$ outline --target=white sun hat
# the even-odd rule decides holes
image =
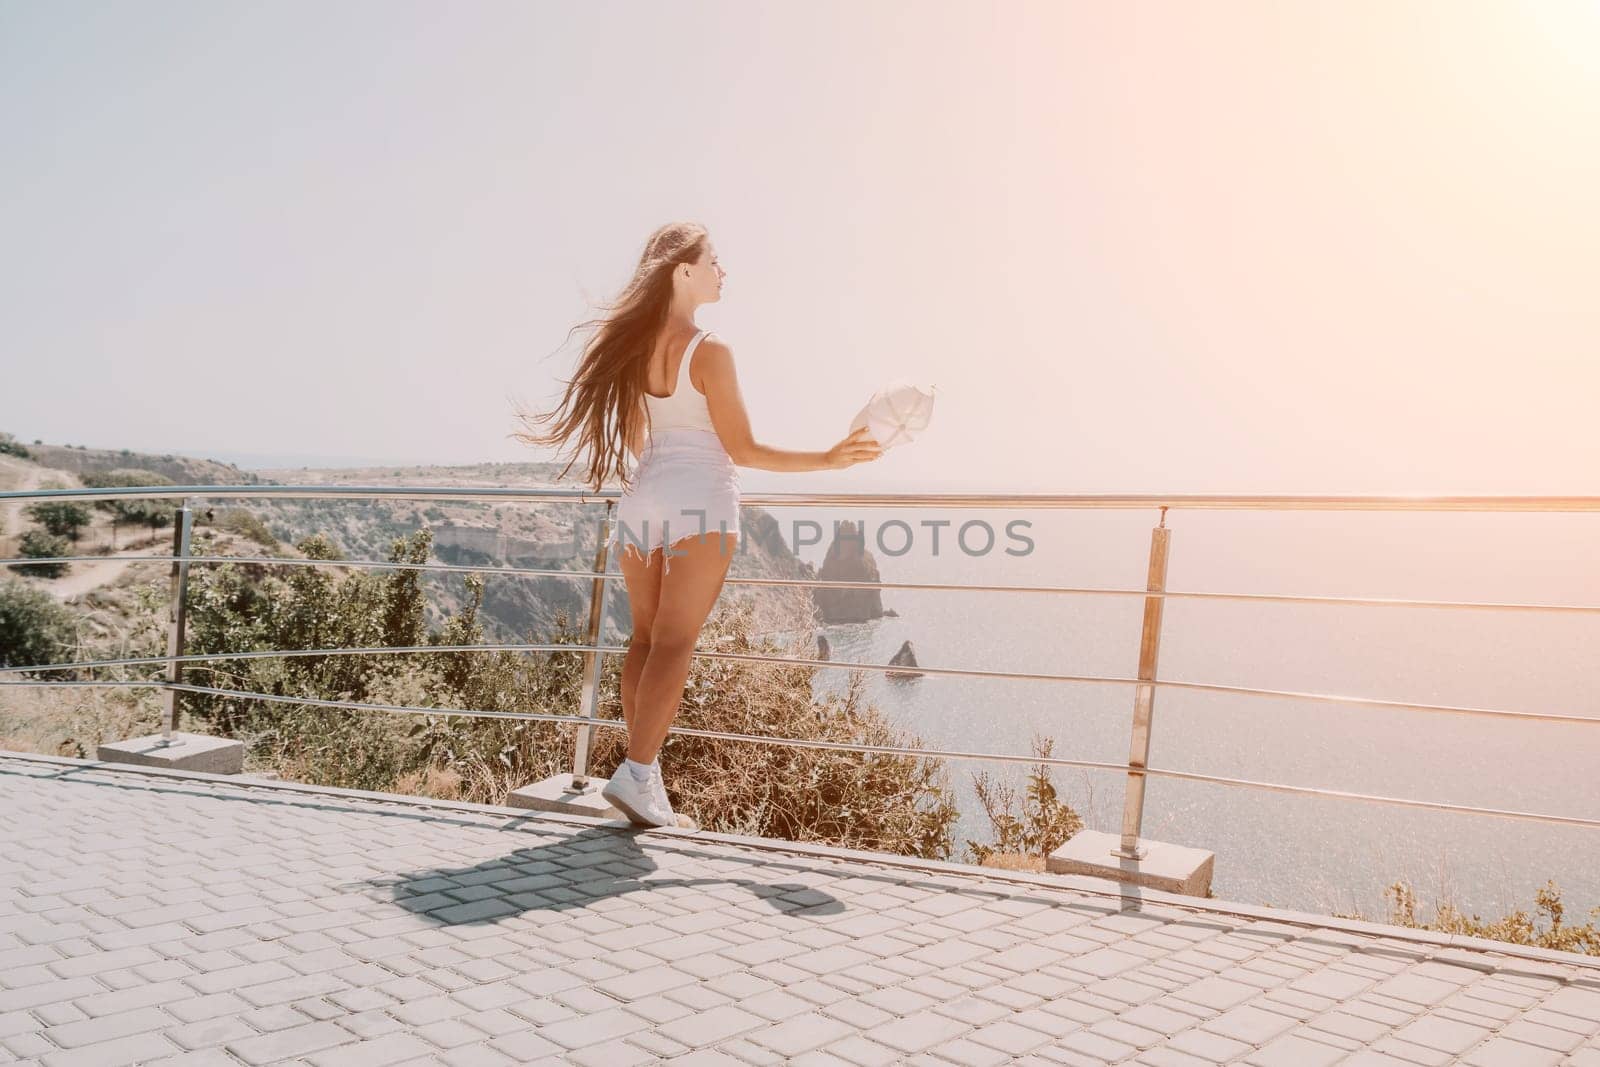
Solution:
[[[851,422],[850,432],[865,426],[883,450],[912,441],[930,423],[937,385],[921,385],[897,378],[880,388]]]

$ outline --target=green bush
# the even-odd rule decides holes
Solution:
[[[62,662],[71,659],[75,641],[74,615],[45,590],[13,578],[0,580],[0,665],[5,667]],[[64,672],[35,672],[23,671],[19,673],[44,677],[68,677]]]
[[[253,541],[274,552],[280,550],[281,544],[258,516],[243,508],[231,508],[224,511],[218,518],[216,522],[217,527]]]
[[[22,556],[43,559],[72,555],[72,545],[66,538],[39,530],[29,530],[19,538],[19,550]],[[59,577],[67,572],[70,564],[66,562],[31,564],[10,564],[11,569],[19,573],[49,578]]]
[[[1040,763],[1033,766],[1028,777],[1021,813],[1015,812],[1016,802],[1014,791],[1009,785],[995,783],[985,771],[975,775],[975,790],[995,831],[995,840],[992,845],[968,840],[967,845],[974,862],[982,864],[994,857],[1029,857],[1043,859],[1080,831],[1085,824],[1077,812],[1059,799],[1050,777],[1050,764]],[[1053,739],[1036,735],[1031,745],[1035,756],[1049,758],[1053,747]]]
[[[185,679],[196,684],[292,698],[286,702],[184,693],[184,715],[215,733],[248,739],[252,760],[288,779],[372,790],[437,789],[450,798],[504,804],[507,791],[570,769],[576,725],[535,720],[465,716],[453,711],[578,713],[585,656],[579,652],[423,652],[406,654],[228,658],[240,651],[482,644],[483,575],[462,575],[471,599],[431,633],[425,625],[421,571],[227,563],[190,570],[188,652],[217,654],[217,658],[186,666]],[[675,805],[707,829],[949,859],[957,813],[938,759],[714,739],[670,735],[661,756]],[[676,725],[755,735],[917,747],[861,701],[861,671],[847,693],[820,702],[812,696],[812,667],[698,658],[692,665]],[[748,611],[730,610],[711,617],[701,634],[701,647],[727,651],[795,655],[753,635]],[[625,731],[596,726],[589,767],[597,777],[611,773],[625,755]],[[618,721],[622,656],[605,657],[596,716]],[[426,529],[393,541],[389,562],[427,562],[433,538]],[[296,695],[435,710],[417,713],[331,708],[292,701]],[[527,635],[527,643],[584,644],[580,628],[561,615],[553,635]],[[309,558],[338,559],[333,543],[318,534],[295,546]]]

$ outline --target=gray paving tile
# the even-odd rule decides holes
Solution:
[[[995,880],[985,874],[777,851],[749,844],[523,816],[513,824],[489,813],[338,794],[308,796],[259,784],[164,779],[81,760],[63,777],[59,765],[0,757],[0,1059],[55,1067],[390,1064],[400,1067],[506,1067],[511,1064],[969,1064],[1305,1067],[1439,1064],[1600,1067],[1600,969],[1460,945],[1418,944],[1395,930],[1356,930],[1158,903],[1140,907],[1075,889]]]

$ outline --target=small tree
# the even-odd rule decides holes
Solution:
[[[115,545],[117,529],[124,523],[148,526],[152,532],[172,521],[174,505],[169,501],[158,498],[122,498],[95,502],[96,507],[109,513],[112,521],[112,544]],[[105,472],[90,472],[82,475],[81,479],[86,487],[112,487],[172,485],[172,479],[156,472],[135,468],[121,468]]]
[[[387,647],[417,646],[426,643],[427,633],[425,622],[426,597],[423,587],[423,571],[411,568],[396,568],[382,573],[383,621],[381,643]],[[389,562],[427,564],[431,551],[432,533],[422,529],[407,536],[392,539]]]
[[[1008,784],[994,784],[986,772],[979,772],[974,778],[976,792],[995,830],[996,840],[992,845],[968,840],[967,845],[975,861],[981,864],[996,854],[1045,857],[1080,831],[1084,824],[1080,814],[1059,800],[1049,774],[1050,764],[1041,763],[1033,766],[1028,778],[1022,814],[1013,814],[1016,793]],[[1053,739],[1035,735],[1031,747],[1036,756],[1047,758],[1051,755]]]
[[[81,528],[88,525],[92,519],[89,509],[82,504],[71,500],[43,500],[26,506],[23,511],[52,535],[63,536],[73,541],[78,540]],[[62,483],[54,482],[45,488],[67,488]]]

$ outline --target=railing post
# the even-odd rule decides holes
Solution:
[[[174,517],[173,562],[171,572],[171,588],[169,612],[168,656],[182,656],[185,639],[187,581],[192,533],[192,513],[188,498],[184,498]],[[169,743],[173,740],[179,717],[178,690],[168,687],[165,691],[165,715],[164,738]],[[172,660],[167,666],[167,682],[178,683],[182,677],[182,664]]]
[[[1141,636],[1138,678],[1131,734],[1121,842],[1111,855],[1124,859],[1142,859],[1147,851],[1137,845],[1142,823],[1146,776],[1142,770],[1148,766],[1153,714],[1154,685],[1158,657],[1164,597],[1146,597]],[[1152,530],[1147,576],[1147,592],[1165,592],[1170,530],[1164,525],[1167,506],[1162,505],[1159,525]]]
[[[615,501],[608,499],[602,533],[595,557],[594,570],[596,577],[592,584],[586,644],[598,646],[605,613],[609,583],[603,577],[607,566],[610,523]],[[583,716],[591,719],[595,717],[602,664],[601,653],[587,651],[584,662],[584,679],[581,698]],[[588,787],[587,765],[595,727],[591,725],[580,725],[576,733],[571,789],[578,792]]]

